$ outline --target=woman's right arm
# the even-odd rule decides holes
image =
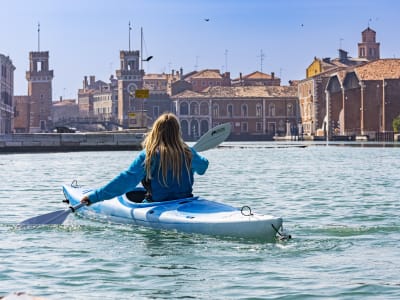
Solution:
[[[192,154],[192,167],[193,171],[199,174],[199,175],[203,175],[206,171],[208,167],[209,163],[209,161],[205,157],[201,155],[195,150],[191,148]]]

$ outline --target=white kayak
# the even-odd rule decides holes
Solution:
[[[259,214],[252,212],[248,206],[238,208],[228,205],[198,197],[194,197],[176,200],[160,202],[138,203],[129,200],[127,195],[123,195],[115,198],[79,208],[75,212],[79,215],[93,219],[102,220],[122,224],[130,224],[165,230],[174,230],[180,232],[202,234],[224,237],[232,237],[248,239],[273,240],[278,236],[283,236],[279,231],[282,227],[282,218],[269,215]],[[78,206],[83,195],[91,191],[91,189],[81,187],[75,184],[63,185],[63,191],[67,201],[71,206]],[[137,191],[139,194],[144,190],[138,187]]]

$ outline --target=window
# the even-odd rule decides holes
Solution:
[[[287,116],[293,116],[294,114],[293,108],[293,104],[289,103],[288,105],[287,103]]]
[[[241,115],[245,117],[248,115],[248,109],[246,104],[243,104],[241,108],[241,113],[242,111]]]
[[[257,104],[256,109],[256,115],[257,117],[261,117],[262,115],[262,108],[261,104]]]
[[[207,115],[209,114],[209,110],[208,103],[206,102],[202,102],[200,105],[200,114],[203,115]]]
[[[248,123],[246,122],[242,122],[241,125],[241,131],[244,132],[248,132]]]
[[[232,104],[228,104],[227,111],[227,116],[231,118],[233,117],[233,106]]]
[[[180,105],[180,114],[183,115],[188,115],[189,112],[188,105],[186,102],[182,102]]]
[[[214,104],[213,107],[213,117],[219,117],[219,108],[218,104]]]
[[[192,102],[190,105],[190,115],[198,115],[199,113],[199,106],[197,102]]]
[[[262,123],[261,122],[257,122],[256,125],[256,131],[258,132],[262,132]]]
[[[269,116],[275,116],[275,104],[271,103],[270,103],[268,107],[269,110],[268,111]]]

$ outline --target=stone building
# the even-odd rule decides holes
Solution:
[[[297,87],[280,86],[215,87],[214,86],[206,89],[200,92],[186,91],[171,97],[173,102],[174,110],[180,121],[183,135],[185,139],[194,140],[203,134],[212,127],[221,123],[232,122],[232,133],[229,139],[240,140],[272,140],[274,136],[283,136],[290,135],[290,128],[297,128],[300,118],[298,106]]]
[[[14,73],[15,67],[12,62],[10,58],[0,54],[0,65],[1,69],[0,78],[0,134],[7,134],[12,133],[13,127],[13,118],[14,110],[13,112],[14,78]]]

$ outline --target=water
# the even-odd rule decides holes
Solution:
[[[283,216],[285,230],[294,237],[288,242],[262,243],[169,232],[89,221],[72,215],[64,226],[21,229],[15,225],[26,218],[64,208],[61,185],[76,179],[84,186],[98,186],[105,183],[131,162],[136,152],[103,152],[20,154],[0,155],[0,297],[17,290],[52,299],[400,299],[400,260],[399,147],[371,147],[311,146],[303,148],[272,143],[230,143],[228,147],[210,150],[204,153],[210,159],[210,166],[206,176],[196,176],[195,190],[197,194],[237,206],[250,205],[254,211]]]

